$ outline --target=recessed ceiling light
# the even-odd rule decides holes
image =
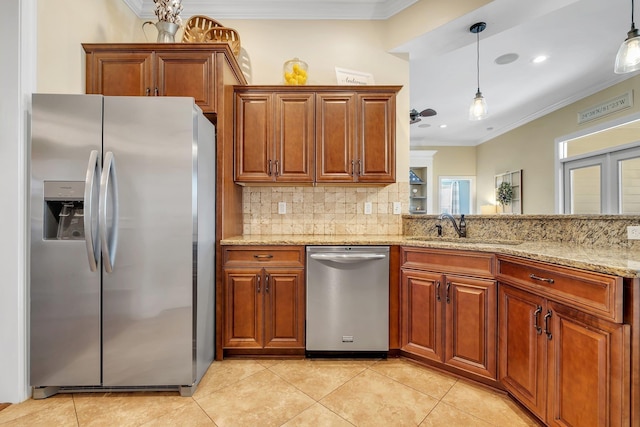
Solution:
[[[442,128],[446,128],[447,126],[447,124],[442,124],[438,127]]]
[[[532,62],[538,64],[536,63],[541,63],[547,60],[548,58],[548,56],[544,55],[540,55],[533,58]]]
[[[487,127],[486,129],[487,131],[491,131],[495,128],[491,127]]]
[[[432,125],[428,124],[425,123],[423,124],[418,125],[419,128],[427,128],[431,126]]]
[[[496,58],[494,62],[499,65],[505,65],[511,63],[515,61],[519,58],[519,55],[515,53],[509,53],[500,56]]]

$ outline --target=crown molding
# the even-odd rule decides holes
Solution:
[[[382,20],[387,19],[417,2],[419,0],[348,0],[339,2],[323,0],[306,1],[292,0],[265,1],[261,0],[183,0],[183,10],[181,14],[184,20],[194,15],[202,15],[209,16],[217,20],[224,19],[244,19],[323,20]],[[153,0],[123,0],[140,19],[155,19]]]
[[[142,17],[143,5],[143,1],[145,0],[123,0],[124,3],[140,18]]]

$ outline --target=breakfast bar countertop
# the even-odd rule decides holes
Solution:
[[[220,241],[222,246],[241,245],[395,245],[441,249],[469,250],[516,256],[585,270],[631,278],[640,278],[640,250],[615,247],[589,246],[566,243],[539,241],[527,241],[489,240],[457,238],[449,238],[391,235],[302,235],[248,235],[225,238]]]

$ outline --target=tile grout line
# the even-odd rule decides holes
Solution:
[[[218,426],[205,409],[201,406],[197,400],[192,397],[191,397],[192,399],[198,407],[205,415],[208,419],[210,419],[213,424],[214,427],[218,427]]]
[[[314,403],[286,421],[285,424],[290,421],[294,418],[310,408],[316,404],[320,405],[334,414],[347,422],[352,425],[354,424],[320,402],[329,395],[334,392],[347,383],[352,380],[366,370],[367,368],[360,372],[356,375],[350,378],[339,386],[332,390],[328,393],[320,398],[321,399],[316,399],[308,394],[304,391],[299,388],[294,384],[282,377],[276,372],[272,371],[269,366],[268,370],[303,394],[313,400]],[[277,366],[276,364],[272,366]]]
[[[74,411],[74,413],[76,421],[76,426],[80,427],[80,424],[78,412],[76,404],[76,398],[75,393],[72,393],[71,395]]]
[[[439,398],[415,388],[408,384],[406,384],[394,378],[383,373],[373,370],[371,371],[390,379],[395,382],[411,389],[417,392],[440,402],[449,392],[453,387],[460,379],[453,377],[454,381],[447,391]]]

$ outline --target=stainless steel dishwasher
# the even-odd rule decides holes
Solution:
[[[342,355],[355,356],[386,357],[388,351],[389,333],[389,246],[308,246],[306,250],[306,352],[308,357],[321,356],[338,356]]]

